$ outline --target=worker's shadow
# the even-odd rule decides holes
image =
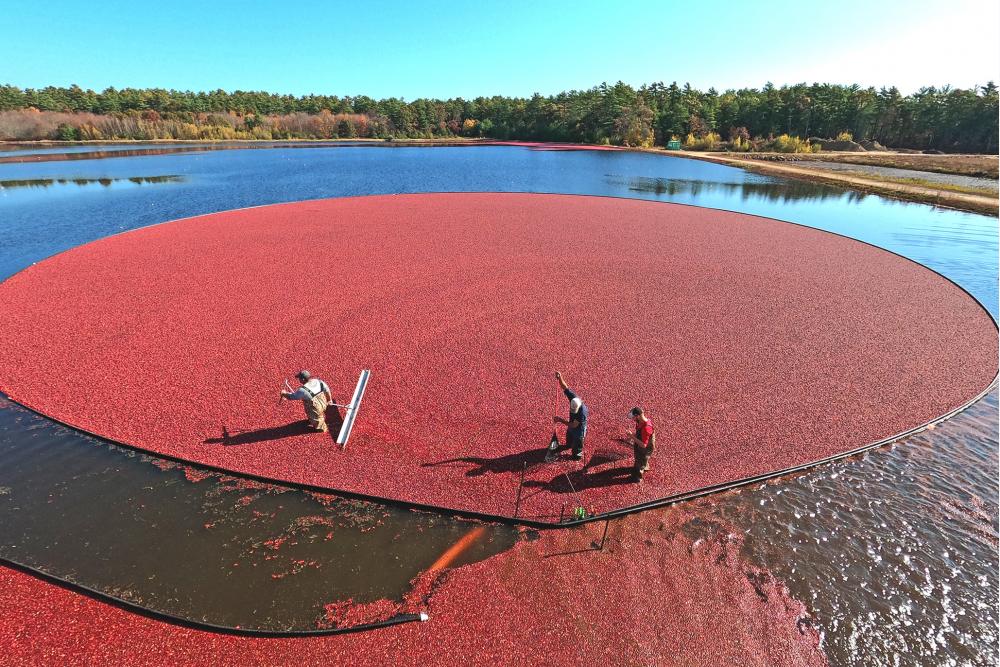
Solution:
[[[525,488],[537,488],[550,492],[559,494],[579,492],[583,490],[631,483],[634,468],[629,459],[621,456],[600,453],[596,453],[587,462],[583,468],[571,471],[561,471],[549,480],[528,480],[523,483]],[[629,461],[626,465],[618,465],[613,467],[596,469],[610,463],[615,463],[623,460]]]
[[[476,457],[467,457],[455,458],[434,462],[423,463],[420,467],[432,467],[456,464],[468,464],[472,466],[464,474],[468,477],[474,477],[486,474],[518,473],[527,468],[531,468],[546,462],[547,446],[539,449],[516,453],[494,458]]]
[[[204,439],[204,444],[220,444],[224,446],[230,446],[243,445],[311,434],[316,432],[309,427],[309,420],[300,420],[285,425],[251,430],[230,430],[223,424],[221,437]],[[327,425],[332,438],[336,438],[343,424],[343,418],[338,408],[334,406],[329,406],[326,412]]]

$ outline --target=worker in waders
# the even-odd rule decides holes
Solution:
[[[635,434],[628,433],[625,439],[633,444],[634,452],[634,466],[632,476],[632,482],[641,483],[644,474],[649,468],[649,459],[654,450],[655,442],[655,437],[653,425],[640,407],[635,407],[630,411],[629,416],[635,423]]]
[[[301,385],[295,392],[282,390],[281,398],[287,400],[302,400],[311,429],[321,432],[328,432],[325,414],[328,406],[333,403],[332,396],[329,388],[325,382],[317,378],[312,378],[307,370],[303,370],[296,375]]]
[[[589,410],[579,397],[568,387],[561,374],[557,370],[556,377],[564,393],[569,401],[569,416],[567,420],[557,416],[553,417],[555,422],[567,426],[566,439],[566,445],[571,448],[573,460],[579,460],[583,459],[583,449],[587,428],[587,423],[589,415]],[[554,440],[550,445],[550,453],[556,449],[558,442]]]

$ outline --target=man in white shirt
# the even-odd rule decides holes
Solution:
[[[281,390],[281,398],[287,400],[302,400],[311,429],[321,432],[328,432],[325,414],[328,406],[333,403],[332,396],[329,388],[325,382],[318,378],[311,378],[310,373],[304,369],[297,374],[297,378],[302,385],[294,392]]]

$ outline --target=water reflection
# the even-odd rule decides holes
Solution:
[[[476,525],[485,531],[453,565],[477,561],[511,547],[519,534],[511,527],[470,522],[205,472],[109,445],[38,416],[0,396],[0,556],[161,612],[221,625],[261,629],[314,629],[326,603],[351,599],[360,602],[403,598],[412,580]]]
[[[215,147],[207,146],[181,146],[150,148],[109,149],[79,150],[54,153],[40,151],[18,151],[0,155],[0,164],[17,163],[27,163],[84,160],[176,154],[233,148],[233,146],[221,146]]]
[[[812,182],[791,180],[783,182],[770,181],[766,182],[747,181],[738,183],[686,179],[682,178],[626,177],[610,174],[605,177],[608,184],[616,186],[625,186],[630,192],[649,193],[659,196],[674,197],[680,195],[699,196],[721,194],[728,197],[737,196],[742,200],[761,199],[771,202],[820,201],[832,199],[847,203],[856,203],[869,196],[864,193],[853,191],[847,191]]]
[[[85,186],[98,184],[105,187],[126,182],[136,185],[183,182],[184,178],[178,175],[162,175],[160,176],[151,176],[120,178],[53,178],[19,179],[0,180],[0,189],[27,188],[48,188],[54,186],[68,185]]]
[[[395,147],[464,147],[482,145],[500,145],[477,141],[385,141],[377,140],[337,141],[216,142],[203,144],[134,145],[121,146],[111,145],[95,145],[48,147],[34,147],[15,150],[0,150],[0,164],[53,162],[137,157],[245,149],[265,149]],[[555,150],[571,150],[568,148],[556,148]]]

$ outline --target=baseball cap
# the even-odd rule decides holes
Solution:
[[[578,398],[573,398],[570,402],[570,410],[573,414],[579,411],[582,405],[582,399]]]
[[[642,409],[641,408],[637,406],[632,408],[629,414],[629,418],[634,418],[643,413]]]
[[[311,376],[307,370],[301,370],[296,377],[300,380],[304,382],[309,380]]]

